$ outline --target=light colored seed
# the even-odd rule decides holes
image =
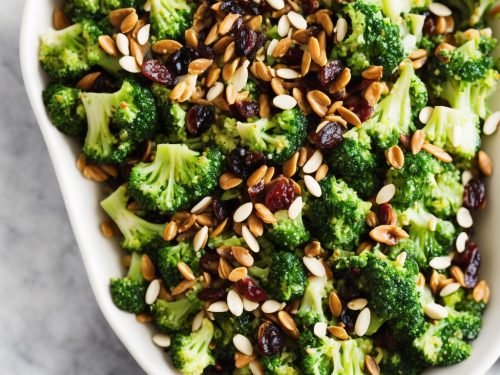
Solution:
[[[199,251],[202,247],[203,248],[208,238],[208,228],[207,226],[203,226],[196,234],[194,237],[193,242],[193,247],[195,251]]]
[[[409,58],[412,60],[415,60],[428,56],[428,52],[424,49],[416,49],[409,54]]]
[[[295,322],[291,316],[287,311],[279,311],[278,314],[278,318],[279,322],[283,325],[284,328],[290,331],[293,331],[298,328]]]
[[[201,327],[203,323],[203,321],[205,317],[205,312],[204,310],[200,310],[193,318],[192,325],[192,330],[193,332],[199,330]]]
[[[195,277],[191,269],[187,264],[183,262],[179,262],[177,265],[177,268],[181,274],[185,279],[190,281],[195,280]]]
[[[201,75],[202,74],[213,64],[213,60],[211,59],[200,58],[194,60],[189,63],[188,70],[189,74],[197,75]]]
[[[114,10],[109,13],[109,17],[108,17],[110,22],[115,28],[119,28],[125,18],[131,14],[136,12],[135,8],[119,8],[121,9]]]
[[[469,239],[468,235],[466,232],[462,232],[457,236],[456,243],[456,249],[458,253],[461,253],[465,251],[466,243]]]
[[[304,177],[304,182],[307,189],[314,197],[321,197],[322,194],[321,187],[317,181],[316,181],[313,176],[307,175],[305,176]]]
[[[425,136],[426,138],[425,132],[419,129],[413,134],[411,141],[411,150],[413,155],[415,155],[419,153],[423,146],[425,141]]]
[[[412,65],[415,71],[420,69],[424,66],[428,59],[428,57],[425,57],[415,60],[412,61]]]
[[[325,338],[326,336],[327,330],[327,326],[326,322],[319,322],[315,323],[313,328],[313,332],[315,335],[316,336],[320,338]]]
[[[483,128],[483,133],[486,135],[492,135],[498,129],[500,122],[500,111],[497,111],[492,114],[485,120]]]
[[[268,167],[266,165],[262,165],[256,170],[251,174],[247,181],[247,186],[250,187],[255,185],[261,181],[265,175],[267,171]]]
[[[253,257],[247,249],[240,246],[232,246],[231,249],[232,255],[236,261],[240,264],[245,267],[250,267],[254,264],[254,260]],[[243,225],[242,228],[244,227]]]
[[[277,76],[284,79],[295,79],[300,77],[300,73],[293,69],[287,68],[279,68],[281,69],[277,69],[276,72]]]
[[[297,151],[293,156],[284,163],[282,167],[284,176],[289,178],[293,176],[297,171],[297,163],[299,155]]]
[[[164,55],[173,53],[182,48],[182,44],[177,41],[173,40],[158,40],[152,47],[153,52],[160,54],[164,54]]]
[[[252,213],[247,220],[247,223],[248,227],[253,235],[257,238],[262,236],[264,232],[264,226],[262,222],[255,213]]]
[[[467,170],[463,172],[461,177],[462,185],[467,185],[474,177],[471,171]]]
[[[171,337],[165,334],[159,333],[154,335],[153,334],[152,339],[153,343],[159,347],[164,348],[168,348],[171,344]]]
[[[153,262],[150,257],[146,254],[143,254],[141,258],[141,271],[143,276],[146,281],[150,281],[154,280],[155,272],[155,267]]]
[[[372,356],[368,355],[366,355],[364,365],[365,365],[365,369],[368,375],[380,375],[380,368],[377,362]]]
[[[313,110],[317,115],[321,117],[325,116],[329,106],[330,106],[331,102],[330,98],[326,94],[319,90],[312,90],[307,93],[307,100]]]
[[[438,257],[435,257],[430,260],[429,265],[432,268],[438,270],[443,270],[449,268],[451,265],[451,260],[452,260],[450,256],[442,256]]]
[[[251,301],[243,297],[243,300],[244,310],[249,312],[254,311],[259,307],[259,303],[257,302]]]
[[[354,331],[356,335],[361,337],[365,335],[367,331],[370,324],[371,317],[371,313],[369,307],[365,307],[359,314],[356,320],[355,325]]]
[[[381,97],[382,93],[382,84],[379,82],[371,82],[367,89],[365,90],[364,97],[370,106],[375,107],[375,106],[379,101]]]
[[[280,40],[274,39],[269,43],[267,50],[267,55],[269,56],[273,56],[274,54],[274,52]]]
[[[428,143],[424,143],[422,147],[422,149],[437,158],[437,159],[442,161],[446,163],[451,163],[453,159],[450,155],[441,148],[437,146]]]
[[[225,16],[225,18],[220,22],[219,26],[218,31],[220,35],[224,35],[228,33],[231,29],[234,24],[239,17],[239,14],[235,13],[230,13]]]
[[[102,233],[105,238],[109,238],[113,237],[114,233],[113,227],[111,226],[109,222],[103,222],[100,224],[100,228]]]
[[[490,292],[489,288],[487,284],[484,280],[481,280],[476,286],[473,291],[472,295],[475,302],[478,303],[482,301],[482,302],[487,303],[489,302],[489,298]]]
[[[150,305],[154,303],[158,297],[158,296],[160,292],[160,282],[158,279],[154,279],[149,285],[146,291],[145,298],[145,300],[146,304]]]
[[[311,274],[312,274],[317,277],[324,277],[326,276],[326,272],[325,268],[323,264],[319,259],[306,256],[302,258],[304,264]]]
[[[467,208],[463,207],[461,207],[458,211],[456,216],[457,222],[458,223],[460,227],[467,229],[467,228],[471,228],[473,225],[473,220],[470,212]]]
[[[348,334],[344,328],[339,326],[332,326],[328,327],[328,332],[331,334],[336,338],[340,340],[347,340],[349,339],[349,335]]]
[[[428,8],[430,12],[431,12],[437,16],[446,17],[451,16],[452,12],[450,8],[443,4],[441,3],[436,2],[429,4]]]
[[[419,119],[421,123],[426,124],[427,124],[431,117],[434,110],[434,108],[429,106],[422,109],[419,114]]]
[[[247,337],[240,334],[236,334],[233,338],[233,344],[238,351],[248,356],[252,356],[253,354],[253,346],[249,339]]]
[[[305,147],[301,147],[298,152],[299,152],[299,156],[297,162],[297,166],[299,167],[303,167],[303,166],[307,160],[307,153],[308,155],[307,148]]]
[[[250,249],[254,252],[259,252],[260,248],[258,241],[256,239],[252,233],[246,225],[242,225],[242,234],[243,238]]]
[[[76,87],[82,90],[90,90],[93,86],[98,77],[103,73],[99,72],[94,72],[86,75],[76,84]],[[79,168],[80,172],[84,168]]]
[[[361,126],[361,121],[357,115],[355,113],[348,109],[342,106],[338,108],[338,113],[350,124],[357,127]]]
[[[241,298],[236,291],[232,290],[231,289],[228,293],[227,298],[227,303],[229,311],[235,316],[240,316],[243,312],[243,303],[241,299]],[[251,355],[253,353],[251,353],[247,355]],[[248,353],[243,353],[246,354]]]
[[[170,221],[166,226],[163,235],[164,240],[166,241],[170,241],[174,239],[178,232],[178,226],[177,222],[173,221]]]
[[[151,25],[149,24],[147,24],[141,28],[137,34],[137,40],[140,45],[144,45],[148,42],[150,34]]]
[[[139,73],[142,71],[141,67],[137,64],[136,59],[132,56],[123,56],[119,61],[120,66],[126,71],[130,73]]]
[[[287,16],[285,15],[284,15],[279,18],[277,29],[278,35],[283,38],[287,36],[290,29],[290,22]]]
[[[252,375],[264,375],[265,373],[263,366],[260,361],[256,360],[255,360],[251,362],[250,362],[248,366]],[[283,2],[283,0],[268,0],[268,3],[278,3]]]
[[[478,164],[480,169],[483,174],[483,175],[488,177],[492,175],[493,171],[493,162],[487,153],[482,150],[480,150],[478,154]]]
[[[339,77],[329,86],[328,90],[330,94],[339,93],[345,92],[345,89],[348,84],[351,80],[352,76],[351,71],[349,68],[344,68],[341,73]],[[340,106],[337,108],[337,112],[341,107],[345,109],[344,107]],[[381,87],[381,95],[382,93],[382,85]]]
[[[432,302],[425,305],[424,306],[424,312],[426,315],[432,319],[439,320],[444,319],[448,316],[448,312],[446,308],[441,305],[440,305],[436,303]]]
[[[71,26],[71,22],[67,16],[63,11],[61,8],[57,7],[54,9],[53,16],[53,25],[55,30],[61,30]]]
[[[264,302],[261,307],[262,312],[266,313],[267,314],[271,314],[275,313],[283,309],[282,303],[275,300],[268,300]]]
[[[346,35],[348,30],[348,26],[347,21],[343,18],[339,18],[336,24],[335,31],[335,39],[337,43],[339,43],[343,41]]]
[[[381,66],[372,66],[368,68],[364,70],[363,70],[361,74],[363,78],[370,80],[375,80],[377,81],[381,79],[383,75],[383,67]]]
[[[234,222],[239,223],[240,223],[246,220],[252,212],[253,208],[253,206],[252,202],[247,202],[240,206],[235,212],[233,216],[233,218]]]
[[[96,165],[86,165],[83,169],[82,173],[84,177],[90,180],[98,182],[103,182],[109,179],[109,175],[105,173],[103,169]]]
[[[291,109],[295,107],[297,105],[297,101],[292,96],[288,95],[279,95],[273,98],[273,105],[278,108],[285,110]]]
[[[305,30],[307,27],[307,22],[305,18],[300,14],[294,11],[290,11],[287,15],[290,22],[296,29],[301,30]]]
[[[230,310],[226,301],[218,301],[209,305],[207,309],[208,312],[214,312],[216,313],[227,312]]]
[[[119,51],[114,40],[108,35],[101,35],[98,39],[99,46],[105,51],[108,55],[116,57],[119,56]]]
[[[406,261],[407,255],[406,251],[403,251],[396,257],[395,261],[402,267],[403,267]]]
[[[392,167],[396,169],[401,169],[404,165],[404,154],[400,147],[396,145],[391,147],[387,150],[387,155],[386,153],[387,160]]]
[[[442,288],[439,294],[441,297],[445,297],[450,295],[456,292],[461,287],[460,283],[456,282],[452,282],[444,287],[445,288]]]
[[[335,292],[331,292],[329,295],[328,304],[329,302],[329,307],[331,312],[334,317],[339,317],[342,311],[342,304],[338,296]]]
[[[246,267],[237,267],[231,271],[228,277],[228,280],[232,282],[236,282],[237,281],[245,278],[248,276],[248,272]]]
[[[322,26],[325,31],[326,35],[330,37],[334,31],[334,27],[333,22],[328,13],[326,12],[318,12],[320,13],[316,13],[317,19],[317,20]]]
[[[454,265],[450,269],[450,273],[451,275],[461,286],[466,287],[465,282],[465,277],[464,273],[459,267]]]
[[[219,183],[220,187],[224,190],[228,190],[233,188],[241,184],[243,181],[242,179],[229,172],[224,172],[219,179]]]
[[[183,280],[173,288],[171,292],[172,296],[177,296],[187,291],[192,288],[195,284],[197,280]]]
[[[194,214],[199,214],[206,210],[212,203],[212,197],[208,196],[206,197],[205,197],[201,200],[191,209],[191,213]]]
[[[247,84],[248,78],[248,68],[243,65],[236,69],[236,70],[232,78],[232,82],[236,91],[236,92],[240,92],[245,86]]]
[[[198,36],[195,30],[191,28],[185,31],[185,35],[186,45],[192,48],[198,48]]]
[[[408,233],[401,228],[394,225],[379,225],[370,231],[370,236],[374,241],[385,244],[389,246],[393,246],[397,244],[400,240],[405,239],[409,237]]]
[[[268,4],[273,8],[277,10],[280,10],[284,8],[285,7],[285,3],[284,0],[267,0],[267,4]]]
[[[387,184],[380,189],[376,197],[376,203],[380,205],[381,204],[390,202],[394,196],[396,192],[396,189],[394,184]]]
[[[317,171],[317,170],[321,165],[323,161],[323,155],[321,151],[320,150],[316,150],[303,167],[303,172],[306,173],[313,173]]]
[[[351,300],[351,301],[347,303],[347,306],[350,310],[357,311],[361,310],[367,306],[368,302],[368,300],[364,298],[356,298],[358,299]]]
[[[120,26],[120,28],[121,32],[125,34],[133,30],[135,27],[139,19],[137,13],[134,11],[127,16],[125,17]]]
[[[224,84],[220,82],[215,82],[213,86],[211,87],[207,93],[206,98],[207,100],[211,102],[212,101],[216,98],[223,93],[224,89]]]
[[[196,215],[190,214],[188,214],[186,218],[182,222],[179,227],[178,232],[181,233],[188,231],[196,222]]]
[[[230,273],[232,272],[233,268],[226,259],[222,258],[219,259],[218,271],[219,277],[224,280],[228,279]]]
[[[293,220],[297,218],[301,214],[303,206],[303,201],[301,195],[294,200],[288,209],[288,214],[289,218]]]
[[[315,177],[314,177],[317,182],[318,180],[318,182],[322,180],[327,176],[329,169],[328,165],[326,164],[322,164],[318,169],[316,172]]]
[[[259,218],[265,223],[269,224],[273,224],[277,222],[277,220],[271,211],[265,205],[260,203],[256,203],[255,206],[256,213]]]

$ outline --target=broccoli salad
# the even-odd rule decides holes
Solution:
[[[169,355],[165,357],[183,374],[358,375],[417,375],[429,368],[456,364],[470,357],[490,295],[488,284],[479,275],[481,252],[474,240],[474,214],[486,207],[486,178],[492,174],[493,162],[481,147],[482,137],[494,134],[500,121],[500,112],[493,113],[487,104],[500,76],[500,63],[490,56],[497,43],[484,19],[500,13],[491,0],[221,0],[68,0],[54,11],[53,27],[41,37],[39,61],[51,80],[42,97],[55,128],[78,141],[82,152],[76,163],[85,178],[102,183],[104,198],[99,204],[108,218],[100,224],[103,236],[117,238],[123,250],[123,275],[110,280],[110,296],[118,309],[134,314],[138,322],[155,326],[152,341]]]

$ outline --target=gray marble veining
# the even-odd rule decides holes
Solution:
[[[70,226],[47,152],[24,91],[18,59],[18,39],[23,0],[2,1],[0,13],[0,102],[0,374],[21,375],[106,375],[118,374],[123,375],[144,374],[118,340],[105,321],[93,297]],[[500,374],[500,364],[490,374]]]

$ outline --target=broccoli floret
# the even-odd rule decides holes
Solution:
[[[350,187],[357,191],[362,198],[368,198],[374,195],[380,189],[382,182],[380,178],[379,167],[379,162],[376,155],[372,150],[370,138],[362,128],[354,128],[343,134],[343,142],[328,155],[327,160],[331,166],[334,174],[347,182]]]
[[[384,349],[382,359],[379,364],[381,373],[383,375],[420,375],[423,370],[423,366],[418,363],[414,360],[412,360],[403,355],[399,352],[389,352]]]
[[[179,284],[183,279],[177,268],[177,264],[182,261],[188,265],[194,273],[196,275],[199,269],[199,260],[202,254],[202,251],[195,251],[190,241],[185,241],[172,246],[168,246],[160,249],[158,251],[157,267],[167,287],[172,288]]]
[[[424,193],[424,201],[426,209],[438,216],[444,218],[454,216],[458,210],[462,206],[463,198],[463,193],[464,189],[462,184],[460,171],[451,163],[440,163],[441,169],[438,173],[433,176],[433,180],[431,184],[431,188]]]
[[[261,361],[266,371],[266,374],[273,375],[300,375],[301,373],[300,369],[296,365],[298,359],[296,353],[289,351],[283,351],[280,355],[274,356],[266,356],[262,357]]]
[[[373,115],[363,126],[369,135],[375,139],[377,144],[381,149],[385,149],[398,143],[400,134],[408,134],[414,127],[413,118],[427,101],[425,87],[417,77],[411,62],[405,61],[400,66],[400,76],[392,88],[389,94],[378,103],[376,107]]]
[[[302,359],[301,369],[305,375],[355,375],[364,373],[364,364],[366,355],[373,350],[373,342],[369,339],[352,339],[341,341],[327,337],[321,339],[317,337],[310,331],[305,331],[300,338],[299,343]]]
[[[196,199],[209,195],[217,185],[222,166],[222,154],[215,148],[207,149],[203,154],[189,149],[186,145],[176,144],[158,144],[155,159],[152,163],[139,163],[132,169],[129,182],[132,195],[147,208],[163,212],[169,212],[185,208],[194,203]]]
[[[212,126],[207,135],[210,141],[213,141],[224,153],[228,153],[240,145],[254,151],[259,151],[264,153],[269,160],[276,164],[280,164],[289,159],[302,145],[306,139],[307,131],[307,119],[297,107],[293,109],[282,111],[270,119],[264,118],[260,119],[256,119],[247,123],[237,121],[230,118],[226,118],[221,128],[215,125]]]
[[[157,128],[157,114],[153,96],[148,89],[135,82],[127,80],[123,82],[121,89],[114,93],[82,93],[81,97],[86,113],[88,128],[83,149],[84,155],[93,162],[112,163],[121,163],[139,143],[149,138]]]
[[[201,375],[206,367],[215,364],[215,359],[209,346],[214,335],[214,327],[212,323],[209,319],[205,318],[200,329],[188,335],[178,334],[173,338],[171,346],[171,356],[173,365],[181,372],[185,375]]]
[[[46,106],[52,122],[56,128],[65,134],[72,136],[79,137],[85,133],[86,127],[86,116],[84,107],[80,99],[81,90],[74,88],[65,86],[58,83],[51,83],[43,92],[43,101]]]
[[[183,104],[170,101],[169,97],[170,97],[171,90],[165,86],[155,83],[151,87],[151,91],[156,98],[157,106],[159,110],[160,124],[160,132],[165,133],[165,138],[162,143],[185,143],[187,139],[186,124],[186,109]]]
[[[112,278],[110,281],[110,290],[112,299],[115,305],[120,309],[128,312],[137,314],[146,311],[147,307],[145,300],[147,285],[143,277],[141,266],[141,262],[142,256],[136,252],[131,255],[131,263],[126,277],[122,278]]]
[[[184,36],[184,32],[191,26],[194,12],[195,3],[182,0],[152,0],[151,3],[150,20],[152,27],[152,33],[158,40],[167,39],[182,39]]]
[[[274,215],[277,220],[268,231],[267,234],[270,240],[277,246],[290,250],[294,250],[299,246],[310,240],[310,233],[304,225],[301,215],[294,219],[289,219],[288,212],[283,210],[275,213]]]
[[[416,9],[425,8],[433,1],[430,0],[373,0],[380,6],[382,11],[386,16],[391,18],[394,23],[398,23],[402,15],[407,15],[412,9]]]
[[[480,123],[479,118],[475,115],[458,109],[454,109],[442,106],[436,106],[426,126],[422,129],[426,134],[426,138],[433,144],[442,148],[452,154],[457,155],[466,159],[473,159],[478,151],[481,144]]]
[[[421,203],[416,203],[415,205],[398,215],[398,220],[400,224],[408,233],[410,237],[401,244],[401,248],[405,248],[405,241],[414,241],[407,251],[418,263],[421,268],[428,268],[428,264],[431,259],[435,257],[448,255],[456,233],[456,229],[451,222],[438,218],[426,211]],[[430,229],[435,226],[434,230]]]
[[[186,293],[183,297],[174,301],[168,301],[160,299],[157,299],[151,307],[151,311],[153,316],[155,325],[161,330],[167,333],[170,333],[179,331],[188,332],[191,328],[192,317],[203,307],[203,302],[197,298],[197,293],[199,292],[200,288],[197,283],[193,288]]]
[[[151,223],[139,217],[127,209],[127,205],[129,198],[128,192],[126,186],[120,186],[116,191],[99,203],[104,210],[108,214],[118,227],[124,238],[122,242],[123,248],[132,251],[138,251],[149,245],[156,243],[161,243],[163,239],[164,224],[157,224]]]
[[[332,282],[327,279],[327,277],[322,277],[310,276],[307,280],[306,288],[298,311],[297,316],[305,326],[311,327],[318,322],[327,322],[328,320],[325,313],[325,307],[327,298],[329,293],[333,288]]]
[[[386,182],[394,184],[396,188],[396,193],[391,203],[398,209],[403,210],[411,206],[417,201],[421,199],[427,192],[431,190],[433,186],[434,176],[439,170],[439,162],[431,155],[425,152],[420,152],[415,155],[408,153],[405,154],[405,162],[403,168],[399,169],[390,169],[387,175]]]
[[[390,77],[399,64],[405,57],[403,46],[401,40],[399,26],[392,24],[389,19],[385,19],[382,14],[378,5],[362,0],[358,0],[344,6],[342,12],[345,17],[349,19],[352,26],[352,31],[349,36],[336,46],[332,52],[332,57],[335,58],[341,57],[346,59],[347,66],[357,73],[372,65],[376,65],[383,66],[385,77]]]
[[[458,17],[464,27],[467,26],[475,26],[482,23],[484,19],[484,15],[488,10],[495,2],[495,0],[443,0],[443,3],[449,6],[455,10],[453,14]]]
[[[240,246],[245,247],[246,243],[242,237],[238,237],[234,232],[226,231],[222,234],[214,237],[211,236],[208,241],[208,247],[215,250],[219,247],[224,246]]]
[[[317,198],[311,197],[307,199],[306,216],[311,223],[311,230],[313,230],[321,242],[322,246],[328,249],[333,250],[337,249],[350,250],[355,246],[359,244],[360,238],[368,229],[365,219],[371,207],[371,203],[361,200],[355,191],[348,186],[345,182],[332,176],[323,179],[320,183],[322,193],[321,197]]]
[[[90,18],[97,19],[107,16],[110,11],[123,8],[135,8],[137,4],[136,0],[68,0],[65,5],[65,11],[71,18],[75,22]]]

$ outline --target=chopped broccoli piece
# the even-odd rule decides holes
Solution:
[[[186,122],[186,110],[185,106],[179,103],[173,102],[169,99],[171,91],[166,86],[155,83],[151,86],[151,90],[156,99],[158,109],[159,107],[160,127],[160,132],[165,134],[165,139],[162,139],[162,143],[183,143],[187,141]]]
[[[288,249],[289,250],[294,250],[299,246],[310,240],[310,235],[308,231],[305,227],[302,220],[302,214],[293,220],[288,217],[288,212],[283,210],[275,213],[274,215],[277,220],[268,231],[267,234],[269,238],[276,246]]]
[[[184,36],[184,32],[191,26],[194,10],[195,2],[189,2],[185,0],[152,0],[151,3],[150,20],[152,27],[152,33],[158,40],[167,39],[182,39]]]
[[[326,301],[330,291],[333,289],[332,283],[325,277],[310,276],[307,280],[305,291],[298,311],[297,316],[305,326],[311,327],[318,322],[329,322],[325,314],[325,309]]]
[[[137,4],[136,0],[67,0],[65,6],[65,11],[75,23],[88,18],[97,19],[107,16],[110,11],[123,8],[135,8]]]
[[[180,334],[175,335],[172,341],[171,348],[171,356],[173,365],[185,375],[201,375],[206,367],[215,364],[215,359],[209,346],[214,335],[214,327],[212,323],[209,319],[205,318],[200,329],[188,335]]]
[[[159,144],[157,148],[155,159],[152,163],[139,163],[132,169],[129,182],[132,195],[147,208],[163,212],[169,212],[185,208],[194,203],[196,199],[209,195],[217,185],[222,166],[222,156],[219,150],[212,148],[206,150],[203,154],[189,149],[186,145],[176,144]]]
[[[157,267],[167,287],[172,288],[179,284],[183,279],[177,268],[177,264],[182,261],[189,266],[196,276],[199,269],[199,260],[202,254],[202,251],[195,251],[190,241],[184,241],[175,245],[164,247],[158,250]]]
[[[139,217],[127,209],[127,205],[129,198],[128,192],[126,186],[120,186],[117,190],[101,202],[101,206],[107,214],[108,214],[118,227],[124,238],[122,242],[123,248],[132,251],[138,251],[154,243],[161,243],[163,239],[164,224],[157,224],[151,223]]]
[[[126,277],[122,278],[112,278],[110,281],[110,290],[112,299],[115,305],[120,309],[128,312],[137,314],[146,311],[147,307],[145,301],[145,297],[147,286],[142,274],[141,263],[142,256],[136,252],[131,255],[131,263]]]
[[[71,136],[80,137],[85,133],[86,127],[86,116],[84,107],[80,99],[81,90],[66,86],[59,83],[51,83],[43,92],[43,100],[46,106],[52,122],[59,131]]]
[[[399,352],[389,352],[384,349],[382,359],[380,363],[379,362],[380,370],[382,375],[421,375],[424,366],[416,361],[405,356]]]
[[[262,357],[261,361],[266,371],[266,374],[273,375],[300,375],[301,373],[300,369],[296,367],[297,360],[297,356],[294,352],[290,351],[284,351],[280,355],[272,356],[266,356]]]
[[[449,6],[455,10],[453,14],[458,17],[464,27],[469,26],[476,26],[482,23],[484,19],[483,17],[489,9],[495,2],[495,0],[443,0],[443,3]]]
[[[429,211],[438,216],[444,218],[454,216],[462,205],[463,201],[463,194],[464,188],[462,184],[460,171],[452,163],[440,163],[441,166],[440,171],[433,176],[433,180],[431,184],[431,188],[425,192],[424,197],[425,206]]]

